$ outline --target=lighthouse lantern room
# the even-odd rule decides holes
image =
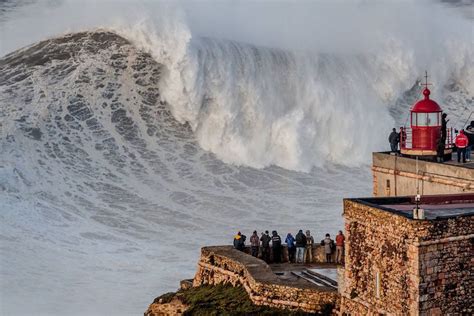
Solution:
[[[438,143],[442,135],[442,109],[434,100],[430,99],[430,91],[428,88],[427,75],[426,73],[423,94],[424,98],[415,103],[410,112],[410,128],[402,127],[400,132],[401,138],[401,154],[416,156],[436,156]],[[445,154],[451,154],[452,150],[451,146],[450,135],[445,134]]]

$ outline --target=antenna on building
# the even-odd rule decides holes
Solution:
[[[421,196],[419,192],[419,175],[418,160],[418,156],[416,156],[416,182],[417,180],[416,191],[415,202],[416,206],[413,210],[413,218],[416,219],[423,219],[425,218],[423,209],[419,207],[421,200]]]

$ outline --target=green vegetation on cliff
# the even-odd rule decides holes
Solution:
[[[184,290],[180,290],[176,293],[167,293],[155,299],[154,303],[165,303],[169,302],[175,298],[177,298],[185,304],[189,306],[183,315],[295,315],[330,315],[333,306],[327,305],[327,311],[321,314],[314,314],[302,312],[295,312],[277,309],[264,306],[260,306],[253,304],[245,290],[240,286],[234,287],[230,285],[225,285],[221,284],[212,286],[206,285],[191,288]]]

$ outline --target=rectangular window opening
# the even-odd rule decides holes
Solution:
[[[381,276],[379,271],[377,271],[375,277],[375,290],[376,298],[380,298],[381,290]]]

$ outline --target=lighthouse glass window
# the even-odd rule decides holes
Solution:
[[[433,112],[435,113],[412,113],[413,117],[412,118],[412,124],[416,126],[439,126],[440,122],[439,118],[440,114],[437,112]]]
[[[416,116],[416,120],[414,121],[417,123],[413,125],[420,126],[428,126],[428,118],[427,113],[414,113]]]
[[[439,112],[435,112],[433,113],[426,113],[426,126],[439,126]]]

